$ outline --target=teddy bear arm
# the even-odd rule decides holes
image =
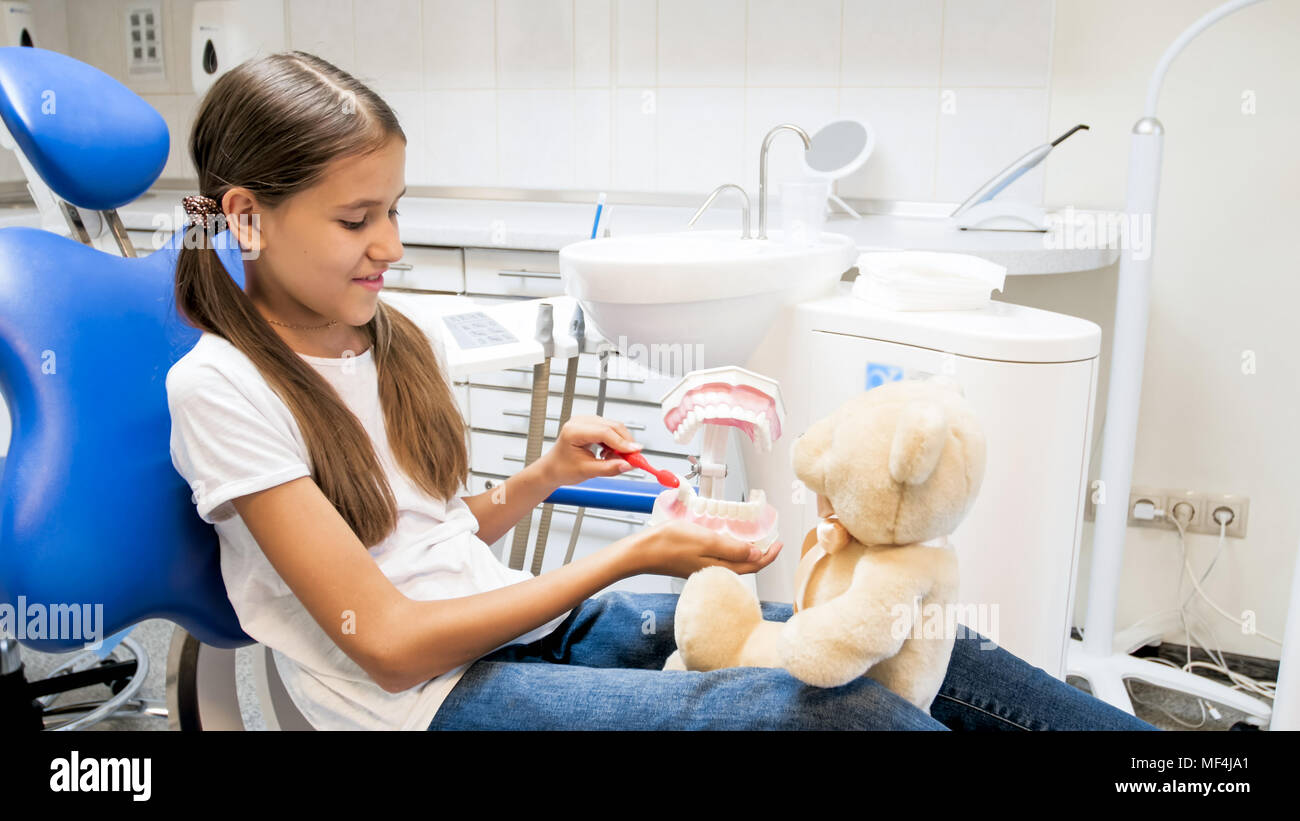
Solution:
[[[779,637],[782,666],[806,683],[825,687],[842,685],[859,677],[876,664],[897,654],[911,629],[911,614],[894,614],[889,607],[857,599],[846,592],[833,600],[795,614],[787,622]]]

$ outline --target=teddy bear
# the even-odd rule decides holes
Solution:
[[[816,496],[821,523],[806,535],[797,573],[792,617],[784,623],[763,620],[758,599],[731,569],[714,565],[691,574],[678,598],[674,627],[677,648],[663,669],[704,671],[737,666],[780,667],[812,686],[836,687],[867,675],[927,713],[946,675],[956,632],[949,605],[955,604],[959,583],[957,555],[947,540],[976,500],[984,472],[986,442],[975,411],[955,382],[941,375],[930,379],[893,381],[858,394],[812,425],[791,446],[795,475]],[[934,613],[943,614],[936,628]]]

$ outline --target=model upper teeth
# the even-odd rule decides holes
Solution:
[[[726,404],[723,398],[705,394],[701,399],[711,400],[706,403],[693,406],[682,418],[673,434],[675,441],[682,445],[689,442],[701,425],[713,419],[736,419],[751,423],[754,427],[756,445],[764,451],[772,445],[771,428],[771,419],[766,411],[756,411],[733,405]]]

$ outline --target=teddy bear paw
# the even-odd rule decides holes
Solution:
[[[725,567],[711,566],[692,573],[678,598],[674,627],[676,642],[685,670],[711,670],[734,665],[745,643],[762,620],[761,606],[753,591],[749,590],[737,574]]]
[[[663,670],[675,670],[686,671],[687,667],[683,661],[679,650],[675,650],[668,658],[665,663]]]

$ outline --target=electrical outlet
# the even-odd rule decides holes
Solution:
[[[1220,526],[1213,515],[1221,506],[1232,511],[1232,518],[1226,529],[1226,536],[1236,538],[1245,538],[1249,507],[1248,497],[1231,494],[1206,494],[1204,517],[1199,532],[1216,535],[1220,533]]]
[[[1182,489],[1167,489],[1164,492],[1167,506],[1166,511],[1166,518],[1170,527],[1174,527],[1172,521],[1179,512],[1179,506],[1185,504],[1191,508],[1189,517],[1180,519],[1186,532],[1201,532],[1206,516],[1204,511],[1206,504],[1204,495],[1195,491]]]
[[[1129,527],[1150,527],[1163,528],[1172,526],[1159,519],[1146,520],[1135,518],[1134,513],[1135,506],[1140,502],[1148,501],[1158,510],[1168,511],[1164,489],[1141,487],[1131,487],[1128,508],[1127,522]]]

